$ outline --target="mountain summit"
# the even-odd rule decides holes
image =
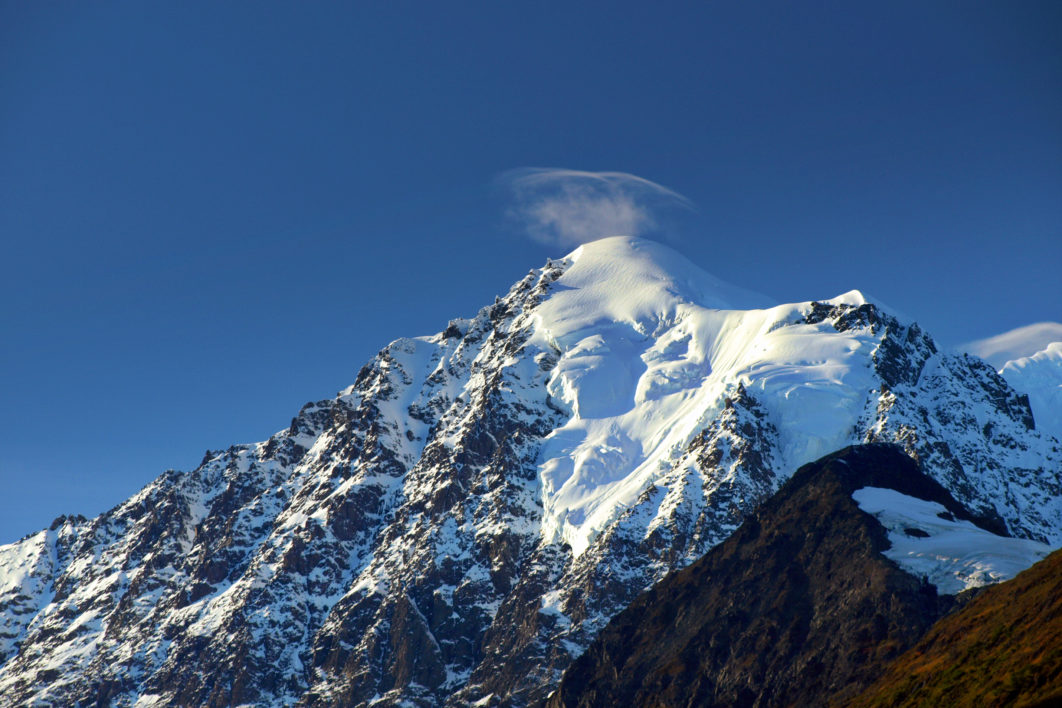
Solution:
[[[192,472],[164,474],[130,499],[96,519],[59,518],[51,528],[0,549],[0,691],[17,703],[149,705],[526,705],[544,699],[608,619],[670,571],[687,565],[724,539],[784,482],[789,471],[849,443],[896,442],[986,527],[998,533],[1062,544],[1062,456],[1058,441],[1037,431],[1028,401],[978,358],[941,353],[926,333],[853,292],[828,300],[779,305],[713,278],[667,247],[643,239],[611,238],[586,245],[530,273],[473,318],[452,320],[435,336],[397,340],[379,352],[335,398],[305,405],[288,427],[262,442],[210,453]]]
[[[1043,322],[1013,330],[997,336],[963,345],[963,350],[982,357],[997,369],[1002,376],[1017,390],[1027,393],[1039,429],[1062,441],[1062,323]]]

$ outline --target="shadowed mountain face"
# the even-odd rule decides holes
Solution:
[[[729,538],[692,565],[668,576],[615,617],[567,673],[548,704],[551,708],[604,706],[760,706],[823,705],[828,698],[842,703],[877,677],[885,664],[913,645],[956,601],[919,578],[902,571],[881,553],[890,547],[885,529],[853,501],[853,493],[864,488],[883,488],[939,504],[955,518],[973,518],[941,486],[923,474],[900,448],[888,445],[868,445],[845,449],[802,468]]]
[[[940,620],[914,647],[887,666],[881,676],[862,695],[843,703],[848,706],[865,708],[890,706],[896,708],[943,705],[996,707],[1016,705],[1049,707],[1062,705],[1062,551],[1057,551],[1009,581],[986,589],[961,610]]]
[[[453,320],[435,336],[399,340],[385,347],[336,398],[307,404],[286,428],[263,442],[209,452],[195,471],[165,473],[133,497],[95,519],[60,517],[51,528],[0,549],[0,693],[14,703],[148,705],[526,705],[541,701],[609,619],[669,572],[692,562],[725,538],[798,467],[830,451],[859,442],[897,442],[962,504],[1017,537],[1062,543],[1062,453],[1057,440],[1038,432],[1027,401],[980,359],[942,354],[926,333],[851,292],[830,300],[778,305],[719,281],[660,244],[616,237],[595,242],[530,273],[473,318]]]

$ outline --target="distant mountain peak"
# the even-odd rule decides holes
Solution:
[[[1062,442],[1062,322],[1040,322],[1011,330],[999,335],[961,345],[958,349],[971,353],[988,361],[1016,390],[1028,396],[1037,428]]]

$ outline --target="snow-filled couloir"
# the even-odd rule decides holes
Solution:
[[[960,501],[994,530],[1056,546],[1062,543],[1062,492],[1059,442],[1038,432],[1027,400],[977,357],[942,354],[923,330],[853,292],[829,299],[782,305],[718,280],[660,243],[619,237],[590,243],[530,273],[472,319],[456,319],[435,336],[397,340],[381,351],[335,399],[307,404],[288,428],[261,443],[210,453],[194,472],[168,472],[125,503],[93,520],[61,518],[48,530],[0,550],[0,692],[24,703],[360,705],[528,705],[546,696],[564,670],[609,618],[669,570],[686,565],[723,539],[798,466],[853,442],[897,442]]]

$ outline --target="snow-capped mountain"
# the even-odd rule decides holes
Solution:
[[[1038,429],[1062,441],[1062,323],[1043,322],[1013,330],[996,336],[963,345],[963,350],[982,357],[994,366],[1014,389],[1028,395]]]
[[[1007,362],[999,372],[1014,388],[1027,394],[1039,429],[1062,441],[1062,341],[1054,342],[1032,355]]]
[[[896,441],[990,529],[1057,546],[1062,543],[1062,452],[1058,441],[1038,432],[1027,400],[975,356],[943,354],[916,324],[903,321],[853,292],[828,300],[780,305],[717,280],[659,243],[618,237],[587,244],[531,273],[471,319],[455,319],[437,336],[397,340],[381,351],[335,399],[307,404],[287,428],[263,442],[210,453],[195,471],[166,473],[129,500],[95,519],[60,518],[48,529],[0,550],[0,693],[19,703],[362,705],[523,705],[545,698],[564,670],[612,616],[671,569],[687,565],[722,540],[798,466],[853,442]]]

